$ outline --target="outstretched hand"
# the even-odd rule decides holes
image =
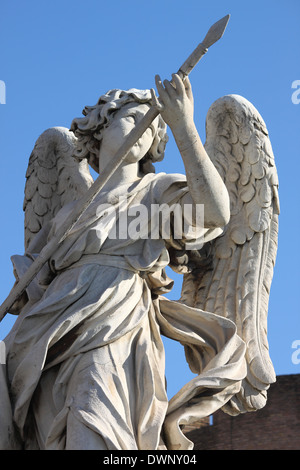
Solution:
[[[194,108],[194,103],[191,85],[188,77],[183,81],[178,74],[172,74],[172,81],[164,80],[163,84],[158,74],[155,78],[157,90],[159,94],[160,112],[161,116],[171,129],[173,131],[184,125],[188,125],[193,122]]]

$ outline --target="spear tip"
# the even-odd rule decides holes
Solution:
[[[230,17],[230,14],[228,14],[211,26],[211,27],[206,35],[204,40],[202,43],[206,48],[210,47],[212,45],[220,39],[223,35]]]

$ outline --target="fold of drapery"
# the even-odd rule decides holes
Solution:
[[[181,425],[191,424],[201,418],[209,416],[229,402],[240,389],[241,381],[246,375],[245,344],[237,334],[235,324],[224,317],[160,297],[159,305],[156,309],[157,317],[162,333],[168,337],[180,342],[184,347],[188,364],[195,377],[180,389],[170,401],[164,424],[164,432],[167,448],[171,450],[193,450],[193,443],[189,441],[181,430]]]
[[[108,449],[122,448],[139,449],[164,447],[168,449],[191,449],[192,445],[180,430],[180,425],[210,414],[227,403],[239,389],[241,380],[246,374],[244,357],[245,345],[236,334],[235,324],[225,318],[166,299],[160,295],[171,289],[172,281],[165,276],[164,269],[169,260],[164,240],[116,241],[99,237],[97,219],[100,215],[96,205],[90,208],[93,217],[86,217],[65,242],[52,259],[57,275],[48,287],[41,291],[42,298],[25,307],[5,341],[8,355],[6,371],[7,377],[0,380],[3,391],[1,402],[1,448],[19,447],[14,437],[7,442],[7,431],[15,426],[22,439],[26,441],[26,428],[32,405],[36,407],[35,420],[45,419],[36,399],[40,379],[55,371],[49,396],[44,396],[44,404],[51,395],[55,407],[50,411],[48,429],[39,429],[43,448],[67,448],[68,414],[80,418],[80,423],[103,438]],[[196,376],[168,402],[165,391],[164,368],[164,356],[160,333],[184,344],[187,360]],[[154,177],[150,188],[143,182],[138,193],[127,199],[128,204],[166,202],[175,202],[187,194],[186,182],[174,176]],[[86,366],[82,384],[93,378],[98,400],[90,399],[88,411],[84,405],[84,391],[78,389],[73,378],[90,357],[97,369],[93,372]],[[103,357],[110,350],[112,364],[114,353],[124,365],[118,371],[123,377],[122,384],[114,389],[116,401],[107,395],[105,384],[117,376],[117,369],[104,368]],[[123,428],[114,417],[109,436],[106,431],[109,408],[104,406],[107,397],[110,406],[119,401],[113,412],[122,415]],[[129,395],[136,397],[135,403],[141,403],[137,413]],[[65,216],[65,208],[56,220],[59,224]],[[87,257],[95,257],[94,263],[86,263]],[[124,442],[115,436],[128,435]],[[141,405],[148,402],[151,413]],[[100,248],[106,260],[98,258]],[[130,338],[125,348],[124,340]],[[98,350],[97,361],[94,354]],[[18,265],[23,266],[19,258]],[[120,263],[115,262],[120,256]]]

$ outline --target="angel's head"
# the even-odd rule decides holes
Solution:
[[[143,90],[131,89],[126,91],[114,89],[101,96],[95,106],[86,106],[83,111],[84,118],[75,118],[72,122],[71,129],[78,139],[75,157],[81,159],[87,158],[91,166],[95,171],[99,172],[99,156],[101,148],[101,144],[105,131],[113,123],[115,118],[121,114],[123,110],[133,108],[135,104],[140,113],[145,113],[151,104],[152,100],[150,90]],[[142,157],[139,163],[141,173],[144,174],[155,171],[152,163],[163,160],[165,148],[168,138],[166,131],[166,125],[160,115],[159,115],[152,129],[152,135],[149,148],[146,153]]]

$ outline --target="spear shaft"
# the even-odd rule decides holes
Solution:
[[[68,235],[86,209],[99,193],[116,170],[124,161],[130,150],[160,113],[159,107],[153,105],[137,125],[130,133],[110,163],[99,176],[65,221],[56,234],[41,251],[39,255],[14,287],[0,308],[0,322],[12,306],[20,297],[41,269],[54,253],[57,248]],[[203,41],[197,47],[179,69],[178,73],[183,80],[187,76],[207,51],[209,47],[219,40],[223,35],[229,19],[229,15],[227,15],[212,26],[209,30]]]

